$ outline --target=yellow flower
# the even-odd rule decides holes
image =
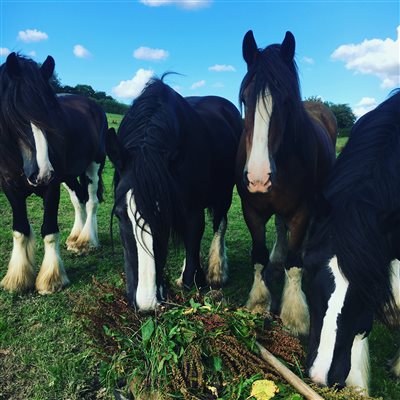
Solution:
[[[252,388],[251,392],[250,397],[254,397],[257,400],[268,400],[274,397],[275,395],[279,390],[279,389],[272,380],[257,380],[252,384]]]

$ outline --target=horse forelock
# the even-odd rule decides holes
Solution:
[[[21,71],[20,76],[11,78],[4,63],[0,68],[0,90],[2,98],[0,106],[0,165],[8,171],[14,170],[18,168],[18,164],[15,160],[19,151],[19,143],[22,143],[29,148],[32,148],[32,144],[29,138],[32,123],[44,132],[57,134],[58,126],[62,113],[56,97],[49,84],[43,78],[37,63],[28,58],[18,55],[18,60]]]
[[[160,234],[179,233],[183,210],[180,191],[173,175],[171,165],[179,153],[181,131],[179,122],[176,118],[178,109],[185,106],[180,97],[176,98],[174,91],[158,79],[147,86],[140,96],[136,99],[119,130],[119,136],[130,158],[129,166],[124,177],[124,191],[132,189],[138,213],[136,221],[141,229],[145,229],[144,221],[155,235]],[[140,222],[139,214],[143,220]]]

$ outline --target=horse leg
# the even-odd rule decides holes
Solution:
[[[226,214],[221,218],[214,216],[213,227],[214,235],[209,252],[209,259],[207,275],[207,282],[213,287],[221,287],[227,281],[228,273],[228,265],[226,253],[225,239],[225,235],[227,227],[227,217]]]
[[[310,319],[306,297],[302,289],[302,275],[303,271],[300,267],[300,250],[306,231],[308,219],[308,213],[302,209],[289,221],[289,249],[285,267],[285,281],[282,298],[280,316],[284,325],[286,325],[294,335],[307,335],[309,331]]]
[[[66,240],[67,250],[72,251],[76,251],[75,244],[83,229],[86,219],[86,215],[85,202],[88,200],[84,198],[83,190],[81,186],[76,178],[73,179],[62,184],[67,190],[70,196],[70,200],[74,207],[75,215],[73,227],[70,234]]]
[[[269,253],[265,243],[265,225],[270,216],[262,217],[251,208],[244,203],[242,203],[243,214],[252,238],[252,263],[254,267],[254,279],[252,287],[250,291],[246,306],[249,310],[255,313],[260,312],[269,312],[271,307],[272,298],[270,290],[267,285],[266,276]]]
[[[35,254],[35,241],[34,236],[28,221],[26,205],[26,196],[16,193],[5,186],[4,191],[11,205],[13,214],[13,248],[6,275],[2,280],[0,284],[4,289],[13,292],[20,292],[28,290],[34,286],[35,278],[34,258]]]
[[[36,281],[36,289],[41,294],[50,294],[60,290],[69,283],[60,254],[59,233],[57,218],[60,194],[60,183],[53,181],[48,187],[43,198],[44,208],[44,214],[43,223],[41,229],[41,233],[43,238],[45,254]]]
[[[351,352],[351,368],[349,373],[346,379],[346,386],[351,386],[358,387],[362,389],[367,396],[368,394],[369,372],[369,351],[368,338],[363,335],[357,335],[354,339]]]
[[[275,215],[276,240],[272,249],[270,257],[270,263],[275,264],[284,265],[286,258],[288,250],[288,231],[284,220],[280,215]]]
[[[101,163],[92,162],[86,170],[86,174],[88,181],[87,189],[88,195],[88,199],[86,203],[86,221],[78,238],[75,243],[75,248],[78,253],[86,253],[91,250],[99,247],[97,220],[97,210],[99,201],[98,192],[100,181],[100,176],[102,167]]]
[[[194,211],[188,213],[184,236],[184,241],[186,252],[186,257],[182,273],[182,287],[189,289],[195,284],[198,288],[204,286],[205,282],[205,278],[204,273],[201,267],[200,254],[200,247],[205,227],[204,210]],[[179,286],[179,278],[177,283]]]

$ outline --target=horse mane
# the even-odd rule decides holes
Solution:
[[[56,97],[49,83],[43,79],[38,64],[31,59],[17,54],[21,75],[17,77],[10,77],[5,62],[0,68],[0,92],[2,97],[0,104],[0,185],[11,181],[21,174],[22,164],[19,148],[19,143],[32,147],[26,132],[31,130],[30,121],[43,131],[57,133],[57,120],[62,113]]]
[[[372,309],[386,323],[388,314],[395,315],[390,279],[390,263],[394,254],[389,237],[382,225],[386,215],[399,209],[400,200],[400,92],[397,92],[374,110],[360,118],[353,128],[348,143],[338,158],[325,185],[324,196],[331,208],[330,223],[330,237],[342,271],[350,283],[358,292],[366,305]]]
[[[180,191],[173,176],[174,171],[173,166],[179,155],[179,150],[181,143],[182,130],[175,115],[183,113],[188,106],[185,100],[177,93],[160,79],[153,78],[146,86],[141,94],[133,103],[119,129],[119,138],[127,152],[130,164],[129,168],[130,174],[124,193],[132,188],[138,212],[135,217],[137,223],[144,231],[143,218],[153,233],[180,233],[181,214],[183,210]]]
[[[251,81],[253,81],[253,89],[250,95],[250,107],[254,107],[259,97],[263,96],[268,86],[274,102],[273,114],[280,120],[280,126],[286,127],[277,156],[277,161],[287,159],[290,154],[296,153],[307,171],[308,183],[312,187],[317,186],[317,162],[316,157],[310,157],[310,154],[317,154],[317,132],[304,107],[301,96],[300,84],[297,65],[294,59],[288,62],[283,59],[280,53],[281,44],[271,44],[258,53],[255,61],[242,81],[239,93],[239,100],[241,107],[244,103],[244,91]],[[285,115],[291,116],[285,120]]]

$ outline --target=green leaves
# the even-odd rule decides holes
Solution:
[[[155,329],[155,325],[152,317],[146,320],[141,327],[141,333],[143,345],[147,345],[147,344],[150,340],[153,334]]]

